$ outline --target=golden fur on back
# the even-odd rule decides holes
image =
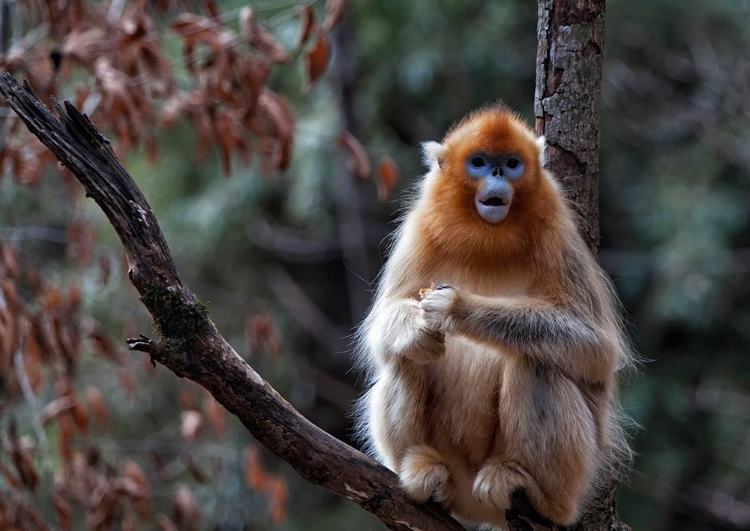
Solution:
[[[370,377],[371,387],[359,406],[361,430],[374,455],[400,475],[402,485],[417,499],[435,498],[462,521],[503,526],[511,492],[522,487],[541,515],[564,525],[574,521],[597,483],[628,450],[617,421],[616,371],[631,360],[611,287],[577,231],[569,208],[553,178],[543,167],[542,145],[521,119],[501,106],[474,112],[451,129],[442,142],[424,146],[430,169],[395,236],[395,243],[381,277],[375,301],[358,334],[358,360]],[[466,161],[476,152],[518,156],[524,163],[523,177],[512,183],[513,195],[507,215],[498,223],[488,223],[478,214],[474,199],[478,180],[466,174]],[[420,301],[420,288],[442,286],[430,292]]]

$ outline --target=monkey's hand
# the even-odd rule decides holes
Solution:
[[[461,298],[462,292],[450,286],[445,285],[441,285],[436,288],[426,293],[420,305],[425,326],[428,330],[432,330],[439,333],[444,334],[454,331],[455,325],[454,311]]]
[[[372,315],[376,316],[369,328],[367,334],[367,342],[374,354],[384,356],[385,360],[393,359],[406,358],[418,364],[426,364],[436,361],[445,354],[445,341],[444,334],[427,326],[423,318],[419,302],[410,298],[391,301],[381,309]]]

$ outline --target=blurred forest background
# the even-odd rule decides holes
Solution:
[[[300,52],[274,65],[266,86],[286,99],[294,117],[293,150],[288,168],[259,154],[269,145],[258,142],[246,165],[235,148],[222,150],[196,122],[178,116],[166,126],[144,115],[107,132],[155,211],[184,280],[210,307],[212,320],[243,357],[306,417],[338,438],[352,442],[351,405],[363,388],[351,366],[349,337],[366,310],[404,192],[422,172],[419,142],[439,139],[452,122],[478,106],[501,98],[533,121],[537,3],[528,0],[444,1],[361,0],[349,3],[344,17],[330,34],[331,60],[324,75],[305,90],[311,67]],[[635,464],[619,495],[621,518],[637,530],[750,529],[750,282],[750,3],[733,0],[608,0],[602,97],[601,180],[601,259],[625,304],[637,350],[647,361],[621,392],[624,408],[643,428],[634,431]],[[3,171],[0,175],[0,242],[3,252],[1,311],[8,326],[14,296],[23,297],[30,330],[36,316],[68,308],[72,333],[83,336],[75,362],[22,347],[4,359],[0,382],[0,507],[33,507],[56,528],[98,523],[94,496],[132,496],[114,512],[127,520],[112,528],[169,529],[168,517],[182,529],[375,530],[383,526],[361,509],[299,479],[288,466],[263,452],[234,418],[224,416],[201,390],[124,348],[125,337],[153,333],[150,320],[127,279],[120,243],[101,212],[54,164],[30,168],[34,147],[3,108]],[[105,74],[95,81],[81,65],[69,67],[53,31],[31,25],[35,8],[64,2],[2,2],[1,38],[30,34],[25,53],[45,47],[40,59],[64,62],[55,83],[36,89],[44,97],[52,86],[58,98],[82,101],[82,83],[92,117],[108,112]],[[292,0],[249,1],[256,19],[287,51],[298,49],[304,5]],[[196,86],[197,75],[182,58],[183,40],[172,25],[182,7],[151,12],[153,26],[178,87]],[[64,487],[66,474],[83,459],[96,480],[78,501]],[[225,27],[239,29],[243,2],[217,1]],[[339,136],[347,130],[361,142],[374,171],[364,180],[363,154],[342,145]],[[209,18],[212,2],[196,2],[193,11]],[[10,51],[6,48],[2,67],[15,71]],[[318,20],[323,20],[323,1],[311,3]],[[197,42],[207,62],[216,50]],[[8,145],[26,158],[7,157]],[[401,178],[395,183],[391,158]],[[105,10],[110,2],[89,2]],[[126,10],[129,2],[111,2]]]

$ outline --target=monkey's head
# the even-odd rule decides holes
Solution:
[[[493,106],[472,113],[452,128],[441,143],[431,142],[424,145],[426,162],[432,167],[425,180],[423,205],[429,209],[429,231],[442,245],[453,246],[447,239],[459,236],[465,244],[474,242],[483,249],[497,249],[499,245],[528,244],[534,233],[545,220],[555,216],[559,209],[559,196],[556,185],[543,169],[544,138],[538,139],[521,118],[503,106]]]

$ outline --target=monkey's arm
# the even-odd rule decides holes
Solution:
[[[380,363],[394,361],[405,358],[420,364],[428,363],[436,360],[445,353],[445,346],[443,333],[426,326],[422,313],[419,302],[410,298],[399,298],[378,301],[376,306],[370,313],[364,324],[365,344],[373,361]]]
[[[610,375],[615,357],[614,346],[595,322],[570,309],[557,306],[540,299],[527,297],[483,297],[448,287],[431,292],[420,304],[427,327],[441,332],[461,334],[481,342],[504,346],[510,355],[528,356],[532,362],[556,368],[575,377],[595,381]]]

